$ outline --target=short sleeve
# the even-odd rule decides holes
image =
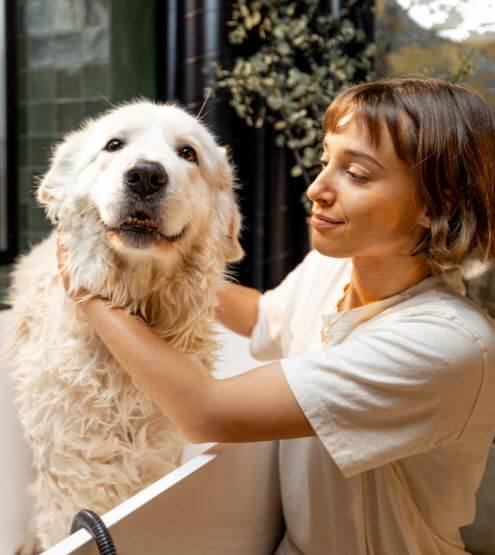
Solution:
[[[258,308],[258,316],[256,324],[252,332],[249,346],[252,356],[261,360],[272,360],[282,358],[286,352],[291,340],[288,322],[294,309],[297,298],[297,293],[306,269],[311,265],[314,253],[310,252],[301,263],[292,270],[276,288],[265,292],[260,298]]]
[[[448,318],[426,314],[417,314],[384,322],[348,338],[345,342],[318,352],[298,355],[281,360],[284,374],[300,406],[327,450],[346,477],[416,454],[430,450],[442,444],[452,442],[460,436],[475,404],[483,379],[483,353],[477,339],[459,323]]]

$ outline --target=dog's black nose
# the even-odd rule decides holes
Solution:
[[[125,174],[125,182],[130,190],[142,199],[150,196],[162,190],[168,184],[168,175],[161,163],[144,161],[136,164]]]

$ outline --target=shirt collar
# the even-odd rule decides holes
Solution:
[[[386,298],[366,305],[338,313],[336,305],[332,311],[322,315],[322,325],[320,332],[323,345],[328,346],[339,342],[356,326],[370,319],[390,307],[431,288],[448,285],[463,296],[467,293],[461,275],[460,268],[456,267],[439,274],[430,275],[406,290]],[[342,294],[350,278],[350,271],[345,274],[346,278],[342,283],[341,290]]]
[[[378,312],[382,310],[386,307],[402,301],[420,293],[421,292],[433,287],[446,284],[451,287],[459,294],[465,296],[466,294],[466,289],[462,279],[460,268],[457,266],[447,270],[442,273],[436,273],[427,277],[405,290],[401,292],[381,300],[376,301],[372,303],[346,311],[343,313],[360,312]],[[341,292],[338,299],[340,299],[349,283],[350,278],[352,271],[352,262],[350,262],[347,272],[344,273],[345,278],[341,283]],[[337,311],[336,305],[328,315],[333,317],[337,314],[343,314]]]

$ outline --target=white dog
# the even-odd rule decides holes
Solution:
[[[51,165],[38,190],[38,199],[47,209],[49,217],[60,225],[74,291],[81,287],[109,299],[112,304],[142,317],[161,337],[211,368],[216,344],[212,328],[217,291],[223,286],[226,262],[240,259],[242,252],[237,237],[241,225],[233,185],[233,173],[225,151],[198,120],[176,106],[139,102],[122,106],[68,135],[56,150]],[[136,389],[65,294],[57,267],[54,233],[17,263],[10,296],[16,323],[11,348],[14,357],[22,423],[33,452],[36,478],[31,490],[36,500],[36,531],[44,549],[67,535],[74,514],[84,507],[103,513],[178,466],[186,440],[151,401]]]

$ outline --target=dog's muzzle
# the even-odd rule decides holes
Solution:
[[[179,232],[171,235],[165,233],[162,226],[163,198],[169,182],[169,177],[164,167],[160,163],[151,161],[140,161],[128,170],[123,177],[125,189],[125,196],[119,210],[119,214],[114,216],[112,223],[103,223],[106,233],[118,234],[119,238],[129,247],[140,249],[146,248],[164,240],[170,244],[179,241],[185,234],[188,226],[184,226]]]

